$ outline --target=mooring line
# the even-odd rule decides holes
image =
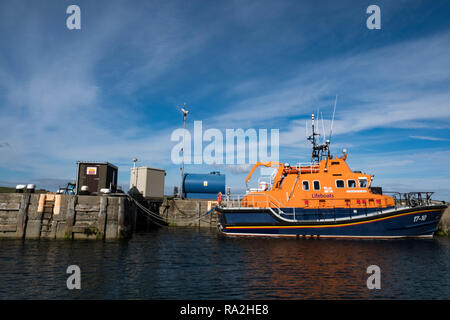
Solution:
[[[142,211],[148,215],[150,220],[156,224],[160,226],[165,226],[165,227],[169,225],[169,220],[164,219],[164,218],[157,214],[153,212],[149,209],[145,207],[141,204],[135,199],[129,195],[128,194],[128,198],[134,202]],[[196,218],[190,219],[186,219],[186,221],[193,221],[200,220],[206,216],[212,213],[216,208],[217,207],[213,207],[213,208],[202,215]],[[152,219],[158,220],[162,223],[157,222]]]

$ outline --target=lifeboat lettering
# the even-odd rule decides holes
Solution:
[[[332,198],[335,196],[332,194],[314,194],[313,193],[312,198]]]

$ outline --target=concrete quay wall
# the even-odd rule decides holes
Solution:
[[[217,205],[217,201],[213,200],[193,199],[182,200],[180,199],[165,199],[160,208],[160,215],[168,221],[170,226],[180,226],[203,227],[216,227],[218,223],[218,219],[217,212],[214,211],[206,216],[205,214]]]
[[[450,236],[450,207],[448,208],[447,208],[443,214],[440,222],[438,228],[437,234],[440,235],[445,235]]]
[[[0,195],[0,238],[47,239],[116,239],[130,237],[135,227],[137,211],[134,204],[125,197],[111,196],[82,196],[47,194],[23,194],[5,193]]]

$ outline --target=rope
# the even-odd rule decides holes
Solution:
[[[187,218],[188,220],[186,221],[190,221],[199,220],[213,212],[216,208],[218,206],[214,207],[210,210],[204,214],[197,218],[195,218],[191,219]],[[182,214],[186,216],[186,215],[190,215],[189,214],[182,210],[177,206],[176,201],[172,199],[173,206]]]
[[[172,202],[173,206],[182,214],[185,215],[189,215],[189,214],[182,210],[178,207],[175,200],[173,199],[172,198]]]
[[[163,218],[157,214],[146,208],[142,205],[136,200],[130,197],[134,202],[143,212],[147,214],[149,219],[156,224],[161,227],[168,226],[169,223]]]
[[[168,226],[169,222],[169,221],[165,219],[158,214],[153,212],[141,204],[135,199],[132,197],[128,195],[128,198],[134,202],[144,213],[146,213],[149,219],[156,224],[163,227],[164,226]],[[203,219],[205,217],[215,211],[216,207],[214,207],[208,211],[200,216],[195,218],[189,219],[186,220],[188,221],[195,221]],[[176,205],[174,200],[174,205],[181,213],[181,211]]]

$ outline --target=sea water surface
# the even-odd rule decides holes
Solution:
[[[130,240],[112,241],[0,240],[0,299],[333,299],[450,299],[450,238],[438,237],[433,239],[395,240],[362,240],[235,238],[224,237],[213,229],[181,228],[162,228],[145,233],[135,234]],[[66,283],[69,276],[66,272],[69,265],[78,265],[81,271],[81,290],[68,290]],[[368,278],[367,267],[375,264],[381,268],[381,289],[368,290],[366,283]]]

